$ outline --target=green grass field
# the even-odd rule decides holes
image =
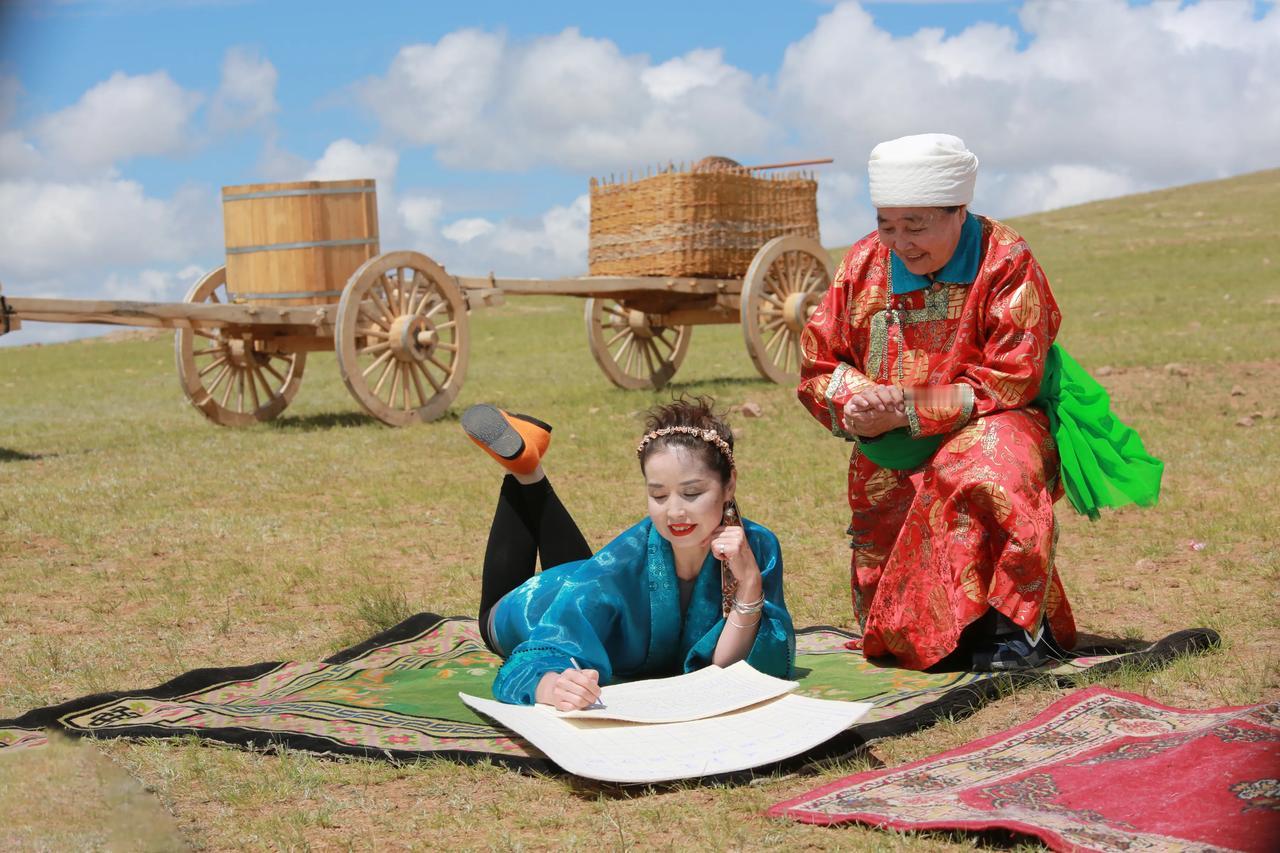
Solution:
[[[298,398],[276,423],[235,431],[211,426],[187,403],[178,386],[170,336],[0,349],[0,717],[95,691],[152,685],[195,667],[323,657],[418,610],[471,613],[499,471],[461,434],[456,414],[472,402],[497,401],[557,425],[547,469],[590,541],[597,546],[644,514],[644,497],[633,454],[640,411],[671,393],[623,392],[608,385],[589,353],[578,300],[525,298],[473,314],[472,364],[460,397],[448,417],[425,426],[393,431],[365,416],[341,383],[332,354],[311,356]],[[1224,638],[1223,650],[1158,671],[1114,675],[1105,683],[1173,704],[1201,707],[1254,702],[1280,694],[1277,474],[1280,436],[1280,169],[1207,184],[1085,205],[1013,221],[1044,265],[1066,318],[1059,340],[1110,389],[1115,409],[1168,464],[1160,507],[1111,513],[1093,525],[1063,510],[1059,565],[1082,630],[1095,634],[1153,638],[1188,626],[1213,626]],[[0,760],[0,847],[162,849],[174,847],[315,849],[460,847],[596,849],[625,847],[950,849],[973,846],[965,836],[816,828],[759,818],[767,805],[857,769],[920,758],[1024,720],[1062,695],[1046,687],[1019,690],[967,719],[875,745],[868,757],[742,786],[678,786],[651,792],[622,792],[562,778],[520,776],[501,768],[430,761],[412,765],[247,752],[188,741],[69,743]],[[672,390],[714,395],[723,406],[759,403],[763,417],[736,420],[742,510],[780,534],[786,557],[788,599],[797,624],[850,624],[844,488],[847,448],[812,421],[787,389],[757,379],[736,326],[700,327]]]

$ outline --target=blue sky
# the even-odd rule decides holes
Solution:
[[[202,2],[198,0],[7,3],[0,12],[0,222],[0,279],[8,294],[179,300],[194,277],[221,262],[220,186],[269,180],[377,177],[384,249],[418,248],[460,272],[561,276],[585,272],[586,187],[589,176],[717,153],[747,162],[834,155],[837,164],[818,173],[824,242],[847,243],[872,227],[863,174],[866,154],[876,141],[907,133],[944,130],[962,135],[983,162],[975,208],[1004,216],[1280,165],[1275,139],[1280,139],[1280,15],[1271,2],[1128,3],[1123,0],[966,3],[683,2],[610,3]],[[62,339],[84,330],[32,325],[0,345]]]

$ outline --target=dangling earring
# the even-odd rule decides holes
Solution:
[[[726,619],[731,611],[737,587],[737,580],[728,567],[728,563],[721,559],[721,570],[722,614]],[[722,515],[722,525],[727,526],[741,526],[740,516],[734,499],[725,502]]]

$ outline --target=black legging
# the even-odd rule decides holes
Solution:
[[[493,608],[503,596],[533,576],[539,555],[544,570],[568,562],[590,558],[592,552],[581,532],[546,478],[526,486],[508,474],[502,484],[484,558],[479,613],[479,626],[482,638],[490,649],[499,652],[489,634],[489,616]]]

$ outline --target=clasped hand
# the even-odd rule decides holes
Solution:
[[[843,427],[846,433],[868,438],[878,436],[891,430],[908,424],[905,412],[905,399],[901,389],[895,386],[877,385],[855,394],[846,402],[842,410]]]

